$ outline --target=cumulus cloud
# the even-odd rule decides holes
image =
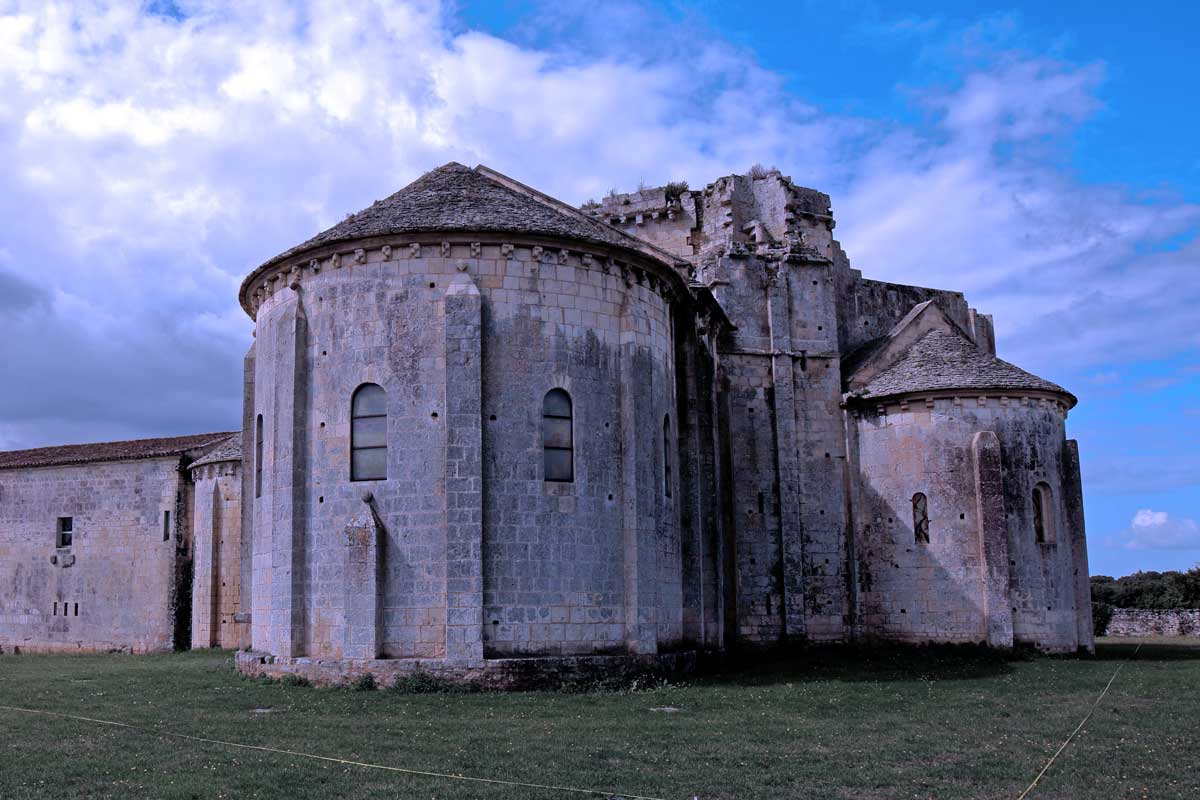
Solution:
[[[1136,512],[1128,528],[1109,540],[1109,545],[1131,550],[1159,550],[1200,549],[1200,527],[1194,519],[1173,517],[1164,511],[1156,511],[1149,509],[1141,509]]]
[[[1193,319],[1200,283],[1180,279],[1200,261],[1200,208],[1169,197],[1142,197],[1131,187],[1087,185],[1062,172],[1059,156],[1072,134],[1098,107],[1104,68],[973,43],[955,82],[909,91],[929,121],[910,125],[828,113],[788,91],[784,77],[762,68],[745,49],[630,4],[571,4],[542,19],[557,36],[555,44],[507,40],[463,28],[447,6],[433,0],[314,0],[310,2],[197,0],[149,4],[16,0],[0,10],[0,298],[4,380],[22,390],[0,392],[0,446],[32,446],[70,439],[181,433],[238,424],[240,357],[250,342],[250,324],[236,304],[237,285],[252,267],[447,160],[483,162],[569,201],[580,202],[614,188],[686,178],[695,186],[758,162],[778,165],[798,181],[833,193],[839,232],[856,266],[874,277],[964,290],[979,309],[995,313],[1004,354],[1056,379],[1072,368],[1103,374],[1114,360],[1200,346]],[[899,22],[906,36],[926,36],[947,26]]]

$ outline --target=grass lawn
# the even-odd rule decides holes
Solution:
[[[0,656],[0,704],[120,721],[159,730],[429,771],[597,789],[674,800],[729,798],[1016,798],[1087,712],[1119,664],[1133,656],[1136,643],[1111,639],[1100,644],[1096,659],[1004,658],[966,651],[815,652],[648,690],[573,694],[559,692],[410,694],[391,690],[318,689],[245,679],[234,673],[229,652],[208,651],[148,656]],[[563,792],[489,785],[402,774],[192,741],[80,721],[0,710],[0,798],[507,798],[587,797]],[[1135,660],[1129,660],[1091,720],[1042,780],[1031,798],[1200,798],[1200,641],[1146,642]]]

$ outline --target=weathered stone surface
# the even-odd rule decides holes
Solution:
[[[175,641],[175,608],[181,546],[186,548],[191,535],[190,519],[178,516],[187,506],[180,456],[136,460],[0,470],[0,646],[6,651],[91,651],[124,650],[136,652],[170,649]],[[72,546],[56,549],[56,528],[59,517],[72,518]]]
[[[1200,609],[1159,610],[1132,609],[1116,608],[1103,635],[1122,637],[1178,636],[1200,636]]]
[[[676,185],[613,196],[580,212],[488,169],[450,164],[252,271],[239,296],[255,323],[255,343],[245,358],[243,433],[236,438],[192,454],[191,481],[157,472],[153,492],[181,498],[196,545],[192,643],[252,648],[237,659],[246,672],[336,681],[368,670],[383,681],[419,669],[505,684],[517,673],[678,661],[677,653],[859,638],[1033,645],[1058,651],[1092,647],[1078,451],[1064,436],[1071,394],[996,358],[992,323],[955,292],[864,280],[834,239],[830,198],[774,171],[722,178],[697,191]],[[58,642],[32,610],[45,604],[28,571],[64,576],[90,570],[87,551],[50,553],[44,543],[20,553],[0,617],[9,640]],[[0,517],[51,537],[56,512],[31,501],[7,502],[27,484],[65,485],[65,467],[0,453]],[[187,548],[165,552],[164,581],[149,588],[141,611],[160,621],[151,636],[126,623],[93,639],[144,648],[168,646],[171,612],[192,562]],[[129,466],[97,464],[97,475],[149,469],[157,450],[123,442]],[[351,480],[355,425],[374,465],[370,480]],[[382,388],[382,407],[354,418],[353,397],[367,383]],[[553,389],[567,392],[570,408],[543,420],[543,401]],[[570,480],[547,480],[546,462],[568,451]],[[100,486],[77,502],[81,509],[120,503]]]

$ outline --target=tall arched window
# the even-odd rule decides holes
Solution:
[[[543,438],[544,460],[544,480],[548,482],[572,482],[574,477],[573,470],[573,437],[572,402],[568,393],[564,389],[556,388],[548,391],[543,400]]]
[[[263,456],[263,444],[264,440],[263,421],[263,415],[257,415],[255,430],[255,460],[254,464],[255,474],[255,497],[261,497],[262,490]]]
[[[1035,541],[1039,543],[1048,543],[1054,541],[1054,525],[1052,499],[1050,487],[1045,482],[1040,482],[1034,487],[1032,496],[1033,504]]]
[[[930,525],[928,513],[928,504],[926,495],[919,493],[914,494],[912,500],[914,537],[916,543],[926,544],[930,543]]]
[[[387,398],[383,388],[375,384],[363,384],[355,392],[352,398],[351,419],[351,481],[383,480],[387,478]]]
[[[663,454],[664,476],[664,488],[665,496],[669,498],[672,494],[672,468],[670,438],[670,420],[669,415],[664,416],[663,431]]]

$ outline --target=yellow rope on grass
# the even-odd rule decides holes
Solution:
[[[1080,731],[1093,715],[1121,670],[1128,661],[1123,661],[1119,665],[1098,697],[1084,718],[1047,762],[1029,786],[1015,799],[1024,800],[1037,785],[1058,757],[1066,748],[1072,740]],[[1130,660],[1136,657],[1142,645],[1139,644]]]
[[[506,786],[603,796],[607,798],[623,798],[627,800],[664,800],[659,798],[609,791],[530,783],[436,772],[368,763],[277,748],[232,742],[149,728],[123,722],[99,719],[51,711],[0,705],[1,710],[56,717],[124,728],[154,735],[158,735],[202,743],[285,755],[366,768],[390,771],[419,776]]]

